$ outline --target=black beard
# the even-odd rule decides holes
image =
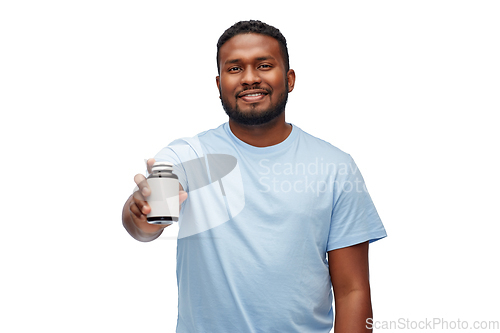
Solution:
[[[237,105],[233,108],[227,100],[221,95],[221,100],[223,108],[230,119],[239,124],[244,125],[261,125],[269,122],[273,120],[279,116],[285,111],[285,107],[287,102],[288,95],[288,91],[285,89],[285,93],[280,96],[278,102],[267,110],[257,113],[244,113],[240,111]]]

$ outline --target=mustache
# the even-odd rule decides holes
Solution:
[[[269,95],[271,93],[271,89],[262,87],[257,85],[254,86],[248,87],[247,87],[237,92],[236,95],[237,96],[243,92],[249,90],[262,90],[266,91]]]

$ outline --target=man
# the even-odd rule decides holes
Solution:
[[[372,317],[368,268],[368,244],[387,235],[367,191],[360,173],[351,157],[335,147],[304,132],[294,125],[285,122],[285,108],[288,94],[294,89],[295,73],[290,67],[285,39],[277,29],[258,21],[238,22],[223,33],[218,42],[217,63],[219,72],[216,81],[223,107],[229,117],[229,122],[191,138],[177,140],[159,152],[154,159],[173,162],[180,184],[179,198],[182,204],[178,238],[177,271],[179,298],[178,333],[205,332],[280,332],[293,333],[330,332],[333,324],[332,287],[335,300],[335,332],[367,332],[367,319]],[[161,234],[163,227],[146,223],[146,215],[150,210],[146,200],[150,192],[142,174],[134,178],[140,189],[124,204],[123,225],[132,236],[141,241],[152,241]]]

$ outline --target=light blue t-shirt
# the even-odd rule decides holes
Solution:
[[[386,232],[367,191],[362,177],[351,156],[328,143],[312,136],[293,125],[291,133],[285,141],[271,147],[255,147],[238,140],[227,123],[202,133],[192,138],[176,140],[157,154],[156,160],[173,162],[181,185],[189,194],[181,209],[177,248],[178,312],[177,333],[235,333],[273,332],[302,333],[329,333],[333,325],[332,293],[327,256],[328,251],[368,241],[372,242],[386,236]]]

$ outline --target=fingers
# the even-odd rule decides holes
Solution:
[[[147,165],[148,174],[149,173],[153,172],[152,171],[152,167],[155,162],[155,159],[153,158],[149,158],[151,159],[148,159],[146,163]]]
[[[147,182],[146,178],[141,174],[137,174],[134,178],[134,180],[138,187],[139,191],[144,197],[148,197],[151,193],[151,191]]]
[[[182,191],[182,186],[179,185],[180,188],[179,193],[179,213],[181,210],[181,204],[187,199],[188,195],[183,189]]]
[[[180,191],[179,192],[179,205],[180,205],[186,200],[188,196],[187,192],[186,192],[182,190]]]
[[[140,190],[133,193],[133,202],[137,208],[138,212],[135,215],[139,218],[141,214],[146,216],[149,212],[150,214],[151,209],[147,202],[142,193]],[[132,207],[131,205],[131,209],[132,211]]]
[[[142,214],[148,214],[151,210],[149,206],[146,201],[146,198],[151,195],[151,190],[148,184],[147,180],[144,175],[140,174],[135,174],[134,180],[137,185],[138,190],[134,192],[133,196],[134,202],[137,207]],[[148,170],[151,173],[151,168],[155,160],[152,158],[147,160]]]
[[[156,233],[161,229],[169,225],[152,225],[147,222],[147,215],[142,213],[134,200],[130,200],[129,210],[132,221],[141,232],[148,234]]]
[[[146,214],[143,214],[143,213],[134,200],[132,200],[129,207],[130,211],[135,218],[138,219],[142,219],[146,220]]]
[[[152,210],[149,206],[146,201],[146,197],[147,197],[152,193],[148,185],[146,178],[141,174],[137,174],[134,178],[134,180],[138,186],[138,190],[133,193],[133,202],[136,207],[135,211],[132,211],[132,205],[131,210],[139,219],[142,215],[146,215]]]

